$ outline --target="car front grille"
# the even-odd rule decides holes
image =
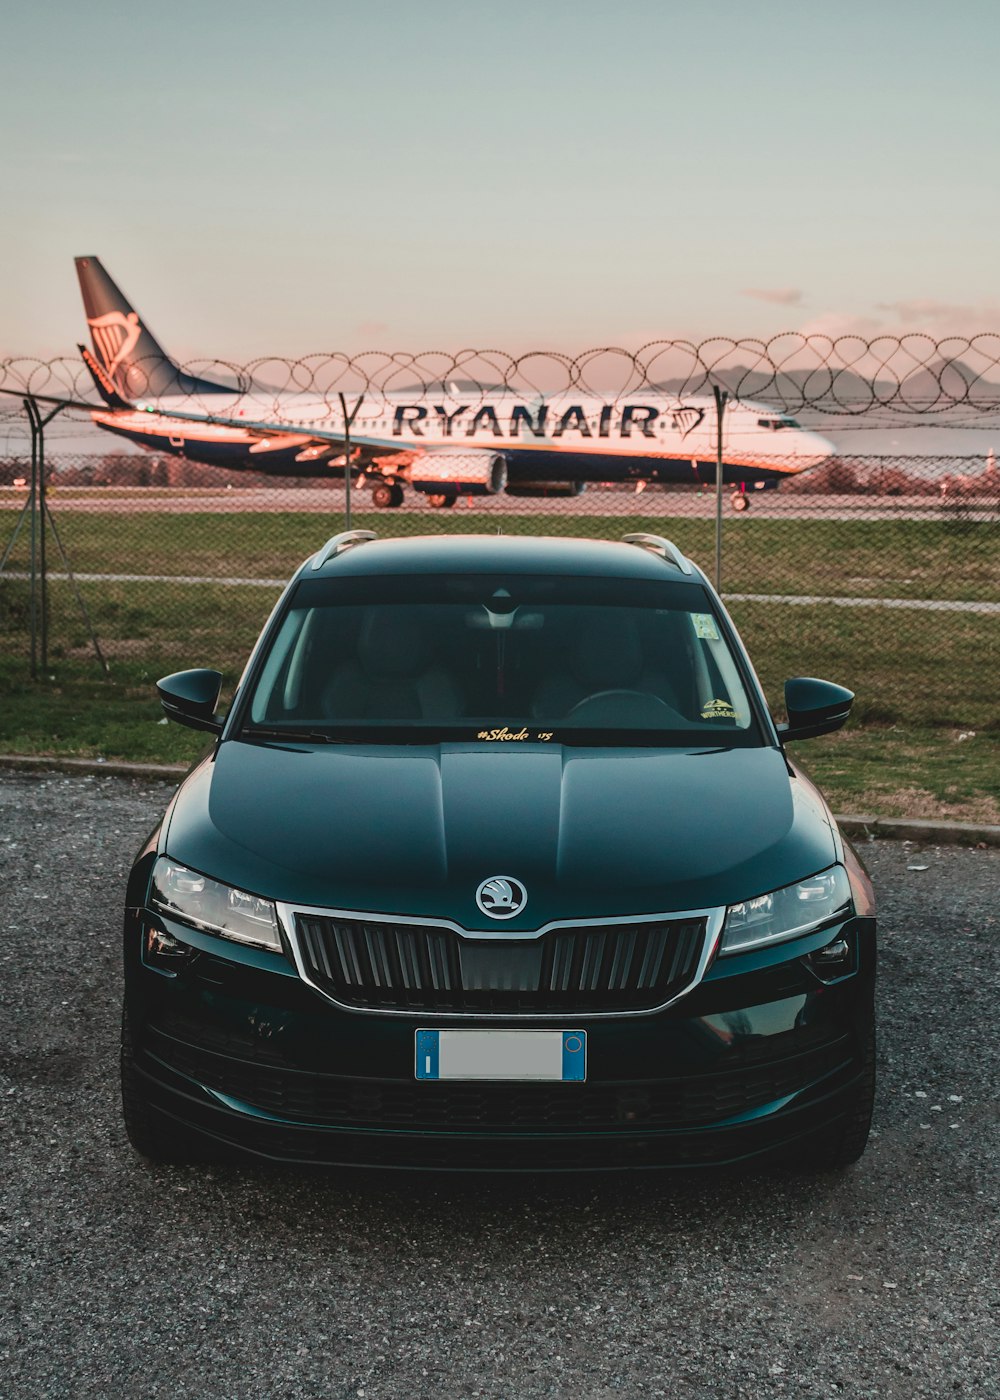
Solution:
[[[153,1028],[150,1049],[155,1061],[198,1083],[285,1120],[324,1126],[375,1128],[413,1133],[587,1133],[702,1128],[737,1118],[835,1078],[851,1068],[851,1046],[842,1035],[811,1051],[760,1065],[663,1079],[562,1084],[426,1082],[365,1078],[265,1068],[191,1046]]]
[[[460,936],[448,927],[370,921],[299,913],[294,917],[299,946],[311,980],[339,1003],[364,1009],[452,1013],[570,1013],[632,1011],[656,1008],[673,999],[694,982],[707,927],[704,918],[561,928],[533,940],[479,940]]]

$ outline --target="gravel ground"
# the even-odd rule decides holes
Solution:
[[[861,1164],[841,1177],[810,1179],[775,1174],[500,1181],[354,1176],[302,1170],[150,1168],[129,1150],[120,1124],[116,1077],[120,903],[130,856],[163,808],[169,788],[114,779],[0,774],[0,994],[7,1033],[0,1059],[3,1141],[1,1388],[9,1396],[353,1397],[573,1397],[880,1397],[1000,1396],[997,1089],[1000,1053],[991,1007],[998,991],[1000,852],[875,842],[864,849],[882,900],[880,1092],[874,1138]]]

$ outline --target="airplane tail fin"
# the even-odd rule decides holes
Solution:
[[[124,402],[146,397],[157,398],[170,395],[198,395],[208,393],[233,393],[232,389],[185,373],[165,352],[96,257],[76,257],[75,262],[94,351],[93,357],[83,356],[102,396],[110,404],[112,394]]]

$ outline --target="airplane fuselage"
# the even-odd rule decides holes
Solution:
[[[390,474],[425,490],[478,485],[462,477],[463,463],[494,453],[503,457],[509,482],[613,481],[696,482],[713,476],[718,441],[715,402],[703,396],[675,398],[647,393],[615,399],[566,394],[526,399],[510,393],[455,395],[439,393],[364,398],[350,431],[351,443],[366,464],[378,472],[380,459],[395,458]],[[342,433],[343,415],[326,400],[304,396],[236,395],[219,395],[209,404],[187,398],[161,399],[136,409],[95,411],[94,422],[149,448],[213,465],[265,471],[276,475],[342,475],[343,449],[317,441],[316,435]],[[733,400],[723,415],[723,456],[726,481],[753,483],[794,475],[828,458],[833,450],[827,441],[766,406]]]

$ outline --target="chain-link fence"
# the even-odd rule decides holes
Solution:
[[[998,729],[996,701],[988,681],[1000,664],[1000,473],[984,459],[841,458],[775,490],[750,491],[751,509],[736,514],[728,504],[722,527],[722,590],[776,708],[780,708],[782,680],[793,674],[817,674],[846,683],[858,692],[857,718],[863,723],[981,730]],[[237,673],[281,585],[298,563],[344,523],[344,484],[283,480],[209,468],[178,459],[92,455],[52,459],[47,465],[45,655],[41,655],[42,598],[35,583],[34,646],[39,667],[97,667],[94,637],[112,675],[136,680],[191,665],[211,665]],[[646,487],[597,486],[573,497],[458,497],[452,509],[433,509],[415,493],[398,509],[376,510],[364,489],[355,488],[353,524],[389,536],[448,532],[539,534],[615,538],[637,530],[667,535],[712,575],[715,555],[715,499],[713,490]],[[32,642],[32,547],[37,571],[43,521],[27,511],[27,467],[22,459],[0,461],[0,553],[8,553],[0,580],[0,646],[7,667],[28,671]]]
[[[198,664],[220,667],[232,685],[279,589],[298,563],[346,523],[345,465],[353,467],[350,524],[388,535],[485,531],[611,538],[642,531],[668,536],[720,583],[777,714],[786,677],[811,673],[847,684],[858,693],[854,724],[808,756],[842,808],[1000,819],[1000,723],[991,683],[1000,659],[1000,484],[991,442],[1000,431],[1000,335],[965,338],[776,336],[770,340],[657,341],[632,352],[607,347],[571,356],[550,352],[370,353],[178,366],[148,337],[135,313],[119,307],[91,319],[94,351],[82,359],[0,361],[0,748],[154,758],[190,756],[196,740],[184,730],[161,728],[151,682],[166,672]],[[92,421],[152,453],[95,452]],[[713,484],[720,458],[726,484],[721,517]]]

